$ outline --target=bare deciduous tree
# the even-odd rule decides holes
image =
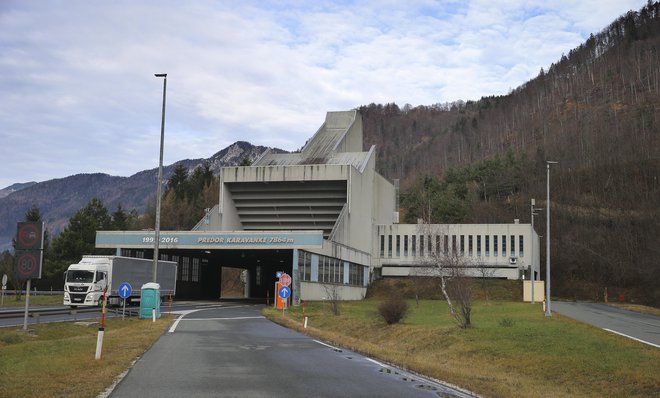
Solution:
[[[341,311],[340,306],[341,301],[341,297],[340,286],[336,284],[324,283],[322,285],[326,293],[325,299],[329,302],[332,313],[336,316],[340,315]]]
[[[472,279],[468,274],[469,269],[475,268],[468,257],[455,248],[441,247],[437,247],[426,254],[422,261],[422,267],[418,274],[438,279],[442,293],[448,305],[450,313],[451,313],[460,327],[466,328],[471,326],[472,292]],[[437,230],[441,227],[427,224],[423,224],[418,228],[428,235],[444,235]],[[433,233],[428,233],[434,230]]]

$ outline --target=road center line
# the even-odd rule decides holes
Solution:
[[[610,329],[604,328],[603,329],[603,330],[622,336],[645,344],[650,345],[657,348],[660,348],[660,345],[657,345],[653,343],[643,340],[624,334]]]

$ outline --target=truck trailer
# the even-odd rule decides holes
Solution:
[[[130,283],[132,290],[130,296],[126,298],[128,304],[135,299],[139,299],[142,285],[149,282],[153,282],[153,260],[119,256],[107,256],[85,255],[79,263],[70,265],[65,273],[64,296],[63,304],[74,308],[80,306],[102,306],[104,289],[106,293],[107,305],[119,305],[120,300],[119,286],[124,283]],[[176,288],[177,262],[159,260],[157,271],[157,282],[160,286],[160,294],[162,298],[174,297]]]

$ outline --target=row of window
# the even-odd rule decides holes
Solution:
[[[177,280],[187,282],[199,282],[200,264],[200,259],[193,257],[187,257],[174,255],[160,254],[160,260],[171,261],[178,263],[177,272]]]
[[[325,256],[302,251],[299,251],[298,265],[300,281],[311,281],[325,283],[344,284],[346,271],[348,273],[348,284],[356,286],[364,286],[364,266]],[[312,274],[313,268],[317,277],[315,281]]]
[[[427,256],[439,253],[447,254],[457,252],[461,255],[474,256],[498,256],[501,252],[501,256],[524,257],[524,235],[518,235],[393,235],[380,235],[380,257],[408,257]],[[507,252],[507,242],[509,243]]]

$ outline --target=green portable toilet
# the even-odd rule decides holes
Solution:
[[[140,307],[139,318],[141,319],[152,318],[152,310],[156,309],[155,310],[156,319],[161,317],[160,308],[160,286],[158,283],[150,282],[145,284],[141,288],[141,292]]]

